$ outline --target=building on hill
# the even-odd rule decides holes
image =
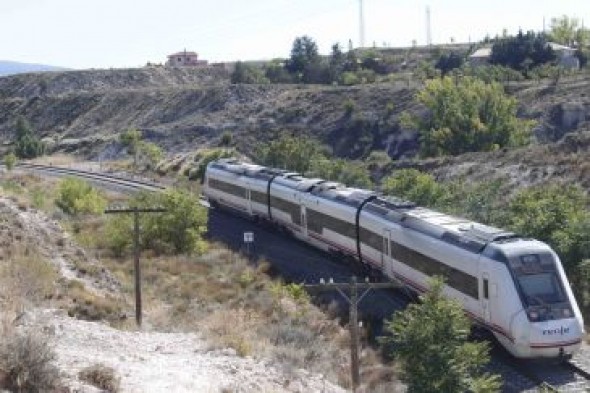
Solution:
[[[569,69],[580,69],[580,64],[579,60],[576,55],[576,49],[563,45],[553,42],[548,42],[547,45],[556,53],[558,61],[558,65],[564,68]]]
[[[491,55],[492,47],[483,47],[478,49],[468,57],[468,61],[470,65],[475,67],[489,64],[488,63]]]
[[[188,51],[186,50],[179,52],[167,56],[169,60],[166,62],[166,66],[171,67],[186,67],[205,66],[208,64],[206,60],[199,60],[197,52]]]

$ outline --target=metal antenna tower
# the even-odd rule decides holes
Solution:
[[[362,49],[365,45],[365,38],[364,21],[363,4],[363,0],[359,0],[359,40],[360,46]]]
[[[426,40],[427,46],[431,46],[432,44],[431,25],[430,6],[426,6]]]

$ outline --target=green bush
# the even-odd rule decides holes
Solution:
[[[33,132],[29,123],[26,119],[19,117],[16,123],[16,132],[15,153],[17,157],[28,159],[37,157],[43,155],[45,151],[45,146],[37,137],[33,135]]]
[[[13,169],[16,164],[17,160],[17,159],[16,155],[12,152],[8,153],[4,156],[4,166],[5,164],[7,170],[9,171]]]
[[[82,180],[74,178],[66,178],[60,182],[56,199],[55,200],[56,205],[66,213],[76,216],[80,214],[98,214],[104,211],[107,202],[104,196],[86,182]]]
[[[143,192],[134,197],[130,202],[130,206],[145,207],[160,207],[166,210],[165,212],[144,214],[140,214],[141,238],[141,248],[146,249],[151,249],[159,253],[202,253],[206,248],[206,244],[201,238],[207,227],[207,210],[201,206],[197,197],[187,191],[175,190],[169,190],[162,193],[151,193]],[[132,243],[133,230],[131,217],[120,218],[114,216],[107,225],[107,243],[112,251],[119,255],[123,254]]]
[[[412,118],[420,134],[421,155],[426,156],[454,155],[474,151],[493,151],[503,147],[521,146],[528,143],[533,122],[526,120],[521,120],[516,117],[517,101],[505,94],[502,86],[496,83],[489,84],[472,77],[457,79],[446,77],[427,81],[425,87],[417,96],[418,101],[429,110],[429,115],[425,117],[417,116]]]
[[[444,188],[429,174],[421,172],[415,169],[403,169],[397,171],[391,176],[385,178],[382,183],[382,188],[384,193],[400,198],[409,200],[419,205],[426,206],[435,206],[439,204],[444,194]]]
[[[489,350],[487,342],[474,342],[469,340],[470,323],[460,304],[443,296],[443,279],[432,279],[430,291],[420,297],[422,302],[411,304],[403,311],[396,312],[393,318],[385,324],[385,330],[390,335],[382,338],[382,342],[393,346],[392,355],[399,360],[403,371],[401,378],[408,384],[408,393],[429,392],[497,392],[501,386],[500,377],[483,372],[483,368],[489,361]]]

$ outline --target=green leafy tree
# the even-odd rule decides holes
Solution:
[[[555,247],[563,259],[564,266],[569,273],[574,272],[577,265],[585,258],[590,258],[590,249],[585,246],[590,245],[590,214],[587,207],[590,203],[588,196],[583,190],[576,186],[567,186],[556,184],[526,188],[520,191],[512,198],[508,206],[507,225],[515,232],[547,242]]]
[[[43,155],[45,151],[45,146],[39,139],[33,135],[33,132],[29,122],[24,117],[19,117],[16,122],[16,139],[14,151],[18,158],[28,159],[37,157]]]
[[[367,188],[371,188],[373,184],[367,167],[361,162],[350,161],[343,159],[325,158],[321,158],[312,162],[310,170],[311,175],[324,179],[342,183],[350,187]]]
[[[177,190],[168,190],[162,193],[141,193],[131,202],[131,206],[157,206],[166,209],[164,213],[146,215],[142,216],[142,236],[141,241],[144,248],[149,248],[158,252],[169,253],[202,253],[206,248],[206,243],[202,240],[202,236],[206,231],[208,218],[206,209],[200,204],[196,195],[187,191]]]
[[[324,155],[324,151],[318,141],[305,137],[297,137],[286,134],[284,134],[277,139],[262,145],[257,150],[256,155],[257,161],[264,165],[272,167],[286,169],[298,172],[304,174],[310,169],[311,162]]]
[[[344,70],[346,59],[344,54],[341,49],[339,44],[337,43],[332,46],[332,51],[329,60],[329,66],[330,82],[338,82]]]
[[[230,76],[231,83],[236,84],[242,83],[245,84],[268,84],[269,82],[262,69],[256,66],[238,61],[235,65],[233,71]]]
[[[499,376],[486,374],[481,370],[489,361],[488,347],[486,342],[473,342],[469,340],[470,323],[458,302],[445,298],[442,293],[443,279],[432,279],[430,290],[420,297],[420,303],[411,304],[404,311],[396,312],[391,320],[386,323],[385,329],[390,335],[383,338],[383,342],[392,346],[392,355],[400,361],[403,370],[402,379],[408,384],[408,393],[461,392],[498,392],[501,386]]]
[[[290,57],[286,62],[285,66],[289,73],[293,75],[296,81],[307,83],[324,83],[329,82],[329,66],[323,62],[319,54],[317,45],[313,39],[307,36],[303,36],[296,38],[293,44]]]
[[[5,154],[4,159],[4,166],[5,164],[7,170],[9,171],[13,169],[16,164],[17,160],[17,159],[16,155],[12,152],[8,152],[10,153]]]
[[[306,72],[307,67],[314,63],[319,62],[320,58],[317,45],[313,39],[307,36],[301,36],[303,37],[298,37],[294,40],[290,57],[286,64],[286,67],[289,72],[293,74],[302,74]]]
[[[104,211],[107,202],[103,194],[98,191],[85,181],[75,178],[66,178],[59,183],[57,195],[55,201],[56,205],[66,213],[75,216],[82,214],[99,214]]]
[[[199,157],[199,162],[196,169],[189,172],[189,180],[194,180],[198,179],[203,184],[205,172],[208,164],[211,162],[221,158],[228,158],[234,156],[235,152],[230,149],[215,149],[207,152],[203,155]]]
[[[264,75],[270,82],[275,83],[293,83],[293,77],[289,73],[285,67],[285,62],[281,59],[276,59],[264,65]]]
[[[552,40],[561,44],[571,46],[576,45],[579,47],[587,46],[590,40],[590,30],[584,27],[578,18],[573,17],[569,17],[566,15],[551,19],[550,32],[549,34]]]
[[[142,136],[140,130],[133,128],[127,130],[120,134],[120,141],[128,150],[129,154],[136,154],[137,147],[140,141]]]
[[[454,155],[472,151],[491,151],[508,146],[520,146],[528,143],[533,122],[516,118],[517,101],[504,93],[502,86],[496,83],[487,84],[480,80],[471,77],[467,77],[456,80],[450,77],[445,78],[426,81],[426,87],[417,95],[417,100],[429,110],[429,116],[410,118],[420,133],[421,154],[425,156]]]
[[[140,158],[140,162],[145,165],[149,169],[154,169],[163,156],[163,151],[159,146],[154,143],[150,142],[140,141],[137,148],[138,150],[138,154]]]
[[[442,76],[446,76],[450,71],[454,69],[459,68],[463,65],[464,58],[455,52],[451,52],[447,54],[442,54],[437,61],[435,65],[435,68],[440,70]]]
[[[383,179],[382,184],[382,191],[386,194],[411,201],[419,205],[432,207],[439,204],[444,195],[444,188],[436,181],[432,175],[413,169],[402,169],[397,171],[392,175]]]

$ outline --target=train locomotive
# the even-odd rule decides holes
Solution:
[[[555,252],[543,242],[522,237],[504,230],[445,214],[394,198],[381,196],[372,191],[347,187],[341,184],[316,178],[306,178],[299,174],[238,161],[234,159],[222,159],[209,163],[204,178],[203,193],[212,205],[232,210],[253,218],[267,220],[288,230],[296,237],[326,251],[343,253],[382,272],[384,276],[402,283],[416,292],[427,291],[429,277],[436,275],[445,276],[444,295],[460,302],[466,314],[478,324],[488,329],[509,352],[518,358],[538,358],[569,357],[579,349],[585,333],[583,319],[559,259]]]

